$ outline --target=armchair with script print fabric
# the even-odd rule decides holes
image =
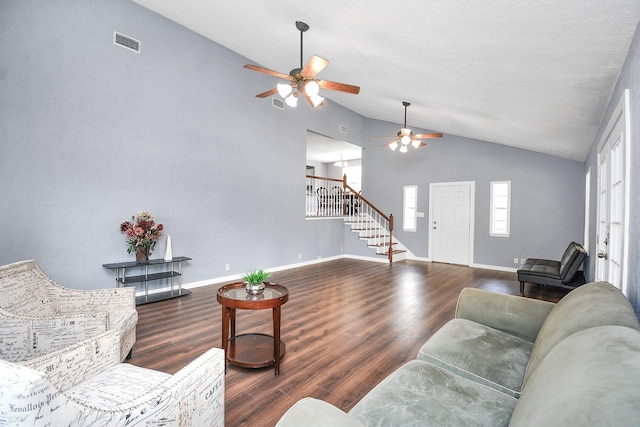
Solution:
[[[81,290],[62,287],[48,277],[35,261],[29,260],[0,266],[0,359],[12,362],[19,362],[38,357],[79,341],[99,334],[109,329],[117,330],[120,337],[121,361],[128,357],[135,342],[138,316],[135,304],[135,288],[124,288]]]
[[[224,427],[224,350],[217,348],[212,348],[173,375],[124,363],[119,363],[119,334],[111,330],[38,358],[17,364],[0,360],[0,425],[45,427],[50,426],[195,426]]]

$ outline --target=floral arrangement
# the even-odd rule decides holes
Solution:
[[[154,248],[157,241],[162,234],[163,228],[163,224],[156,224],[150,214],[145,210],[140,210],[136,216],[132,216],[132,220],[121,223],[119,230],[127,236],[127,253],[135,253],[144,248],[149,254]]]

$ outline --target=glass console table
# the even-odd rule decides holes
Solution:
[[[182,274],[182,262],[191,260],[192,258],[180,256],[167,261],[163,259],[151,259],[147,262],[143,263],[139,263],[135,261],[103,264],[103,267],[110,270],[116,270],[116,287],[122,287],[130,285],[134,287],[139,283],[144,283],[144,294],[136,297],[136,305],[140,305],[144,304],[184,296],[192,293],[186,289],[182,289],[180,277]],[[167,278],[170,285],[170,290],[161,292],[149,293],[148,286],[148,282]],[[174,278],[177,278],[177,290],[175,287]],[[139,273],[134,275],[128,274],[133,271]]]

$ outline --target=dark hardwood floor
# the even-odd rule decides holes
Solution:
[[[348,259],[341,259],[274,273],[270,281],[286,286],[289,290],[289,300],[282,308],[282,338],[286,344],[286,354],[282,360],[279,378],[275,377],[273,367],[251,370],[228,366],[225,381],[225,412],[226,426],[273,426],[286,410],[299,399],[308,396],[322,399],[347,411],[381,380],[404,363],[414,358],[424,342],[447,321],[453,317],[458,294],[465,287],[474,287],[519,296],[519,284],[514,273],[472,268],[461,266],[413,261],[403,261],[390,264]],[[181,298],[138,306],[139,317],[136,342],[130,363],[170,373],[174,373],[211,347],[221,347],[221,308],[216,299],[218,284],[192,289],[192,294]],[[237,315],[237,333],[253,332],[272,333],[271,310],[250,311],[238,310]],[[527,285],[525,291],[528,297],[556,302],[566,293]]]

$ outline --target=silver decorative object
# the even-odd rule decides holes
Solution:
[[[265,284],[264,283],[254,284],[247,282],[245,282],[245,285],[247,293],[251,295],[257,295],[262,294],[265,288]]]

